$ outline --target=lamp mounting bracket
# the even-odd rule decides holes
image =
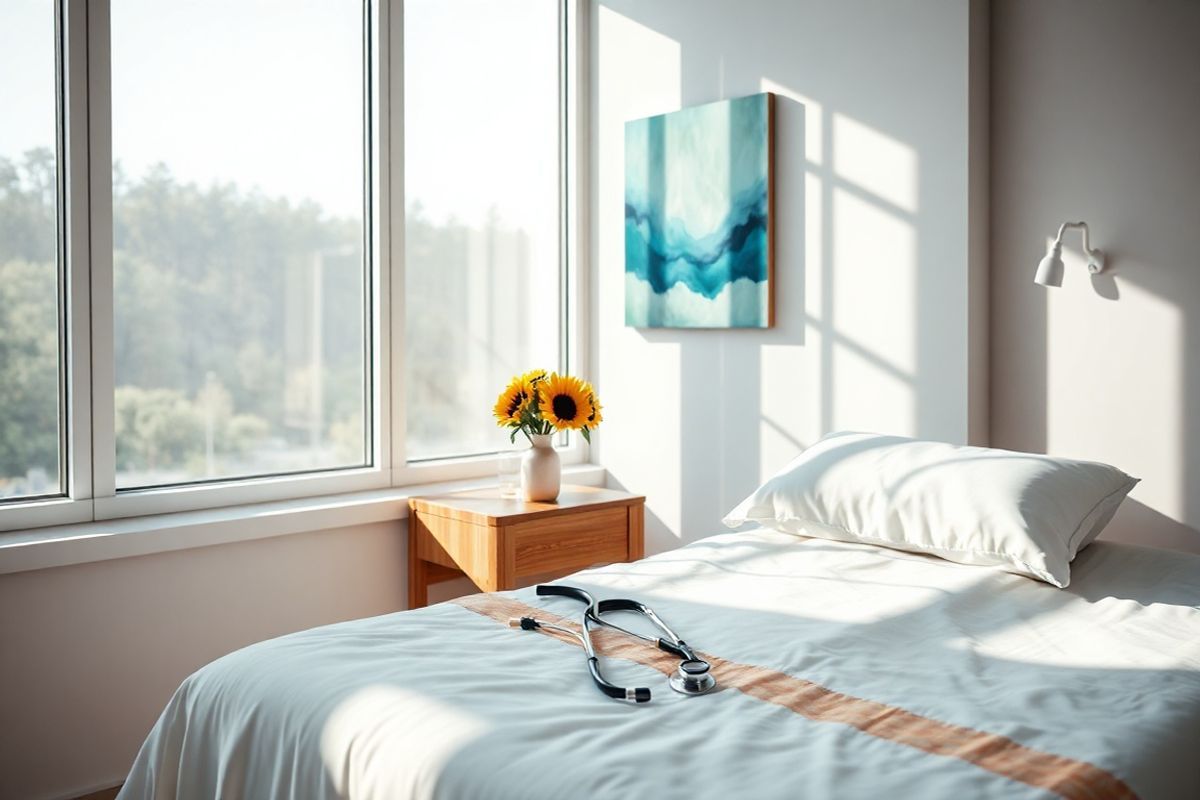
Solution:
[[[1082,240],[1084,252],[1088,259],[1088,270],[1090,274],[1098,274],[1102,272],[1105,266],[1105,255],[1102,250],[1090,248],[1089,229],[1086,222],[1080,221],[1078,222],[1064,222],[1059,229],[1053,246],[1056,252],[1060,252],[1064,233],[1069,229],[1080,229],[1082,233]]]

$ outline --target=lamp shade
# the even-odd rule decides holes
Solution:
[[[1062,287],[1064,267],[1061,255],[1061,246],[1057,245],[1052,247],[1038,265],[1035,275],[1035,284],[1051,287]]]

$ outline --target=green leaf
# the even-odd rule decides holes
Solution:
[[[585,426],[580,429],[584,439],[590,444],[590,434],[589,429]]]

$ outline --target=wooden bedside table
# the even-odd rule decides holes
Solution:
[[[638,560],[644,556],[644,497],[614,490],[577,486],[563,486],[556,503],[532,502],[499,497],[495,488],[409,499],[409,608],[426,606],[428,585],[466,575],[483,591],[499,591],[518,587],[520,580],[534,576],[559,577],[595,564]]]

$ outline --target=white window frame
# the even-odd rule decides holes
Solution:
[[[60,250],[59,276],[62,332],[60,356],[64,378],[60,383],[60,426],[62,465],[60,472],[61,496],[10,501],[0,505],[0,531],[80,522],[93,519],[92,497],[90,300],[87,267],[89,257],[87,188],[88,162],[87,121],[86,0],[70,0],[62,4],[57,30],[60,79],[57,160],[60,218],[65,229],[58,234],[64,246]]]
[[[368,0],[369,26],[367,69],[371,208],[369,227],[370,278],[371,466],[120,491],[115,486],[113,265],[112,261],[110,0],[61,0],[62,128],[60,164],[65,180],[65,264],[61,264],[66,349],[64,497],[0,503],[0,532],[385,489],[493,476],[497,466],[494,454],[408,463],[405,450],[404,333],[404,195],[403,0]],[[586,372],[584,239],[579,222],[585,218],[586,114],[586,0],[560,0],[560,171],[561,331],[566,367],[577,374]],[[565,465],[586,463],[589,447],[579,435],[558,446]]]

